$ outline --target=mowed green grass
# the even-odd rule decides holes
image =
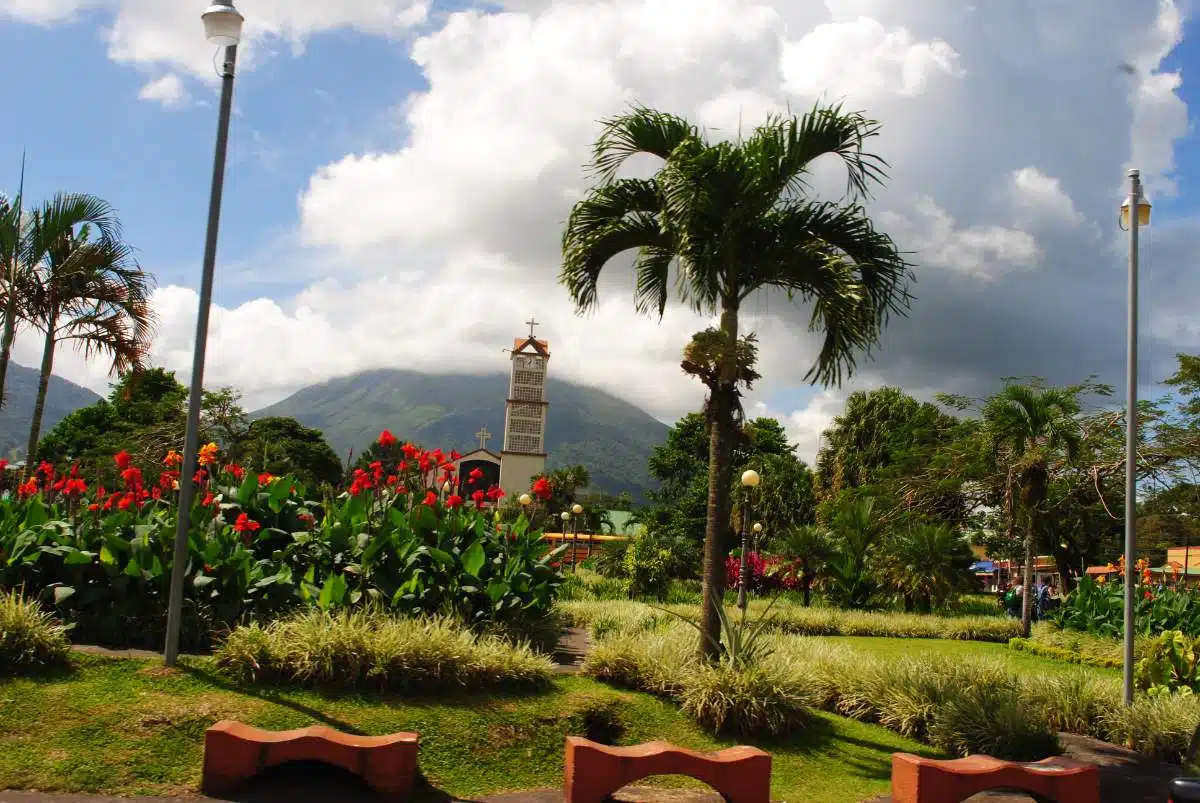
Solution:
[[[925,656],[942,656],[999,660],[1017,673],[1068,673],[1082,671],[1091,672],[1099,676],[1114,677],[1120,674],[1118,670],[1070,663],[1015,650],[1001,644],[958,640],[828,636],[811,638],[822,643],[839,644],[857,650],[884,657]]]
[[[563,740],[567,734],[586,735],[588,719],[614,717],[626,727],[618,742],[626,745],[661,739],[698,750],[715,750],[735,742],[706,736],[671,704],[644,694],[617,690],[583,677],[560,678],[544,693],[520,696],[495,695],[429,699],[237,686],[217,676],[208,660],[189,659],[179,671],[166,671],[154,662],[75,655],[75,670],[57,677],[0,679],[0,787],[129,795],[184,795],[198,793],[204,730],[219,719],[236,719],[262,728],[283,729],[319,724],[366,735],[415,730],[421,735],[420,768],[431,787],[460,798],[561,785]],[[879,727],[817,712],[808,728],[774,743],[761,745],[773,754],[773,796],[776,800],[839,803],[862,800],[888,791],[891,752],[902,751],[931,754],[926,747]],[[655,779],[673,786],[690,784],[678,779]]]

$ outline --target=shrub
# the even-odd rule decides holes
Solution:
[[[1122,583],[1099,583],[1085,576],[1058,609],[1050,613],[1051,620],[1061,628],[1107,637],[1118,637],[1123,633],[1124,611],[1124,587]],[[1156,588],[1145,582],[1135,589],[1135,614],[1139,634],[1152,635],[1168,631],[1180,631],[1193,638],[1200,637],[1200,588]],[[1149,574],[1143,574],[1143,578],[1148,580]]]
[[[54,619],[52,615],[43,610],[36,600],[26,598],[21,591],[7,592],[0,590],[0,674],[17,673],[33,670],[62,666],[68,663],[70,646],[66,637],[67,629]]]
[[[481,636],[446,618],[399,618],[380,613],[361,611],[326,612],[311,611],[276,620],[264,627],[253,625],[237,627],[214,653],[218,666],[241,681],[277,681],[346,688],[372,686],[389,691],[477,690],[503,688],[525,689],[543,686],[551,678],[552,663],[523,644],[514,644],[495,636]]]
[[[747,552],[747,562],[749,573],[748,590],[753,593],[766,593],[787,590],[799,589],[800,583],[794,572],[782,566],[782,560],[773,556],[764,556],[755,551]],[[738,590],[741,586],[741,570],[740,555],[729,555],[726,560],[726,584],[729,589]]]
[[[1014,761],[1035,761],[1061,752],[1056,733],[1023,708],[1019,685],[1013,683],[960,686],[941,703],[929,729],[929,740],[934,746],[957,755],[985,754]]]
[[[795,682],[769,665],[737,669],[728,663],[714,666],[697,666],[688,673],[679,699],[682,710],[705,728],[715,733],[726,733],[741,737],[770,736],[787,733],[804,726],[810,717],[807,704],[811,697],[804,686]]]
[[[1193,735],[1200,726],[1200,697],[1193,695],[1164,695],[1155,697],[1138,697],[1132,706],[1117,705],[1106,715],[1102,725],[1109,741],[1123,743],[1130,748],[1158,759],[1174,763],[1184,763]]]
[[[1196,643],[1181,631],[1162,632],[1152,643],[1136,666],[1135,680],[1138,688],[1145,691],[1151,696],[1178,693],[1190,694],[1198,690],[1200,683],[1197,673],[1199,656]]]
[[[1118,638],[1092,635],[1082,632],[1059,629],[1055,624],[1048,622],[1034,624],[1031,639],[1015,638],[1009,640],[1009,648],[1067,662],[1109,668],[1118,668],[1123,665],[1123,644]],[[1143,656],[1153,642],[1149,637],[1139,635],[1135,640],[1135,656]]]
[[[1024,678],[1022,700],[1029,717],[1045,723],[1051,731],[1063,731],[1103,738],[1107,737],[1102,724],[1120,705],[1121,689],[1118,680],[1098,677],[1093,673],[1082,669],[1070,672],[1050,675],[1032,675]]]

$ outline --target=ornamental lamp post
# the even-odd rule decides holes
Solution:
[[[744,501],[741,519],[741,553],[739,567],[739,589],[737,605],[744,612],[747,606],[747,590],[750,569],[748,560],[749,540],[747,523],[750,515],[750,492],[760,484],[760,475],[752,469],[748,469],[741,475],[741,483],[744,489]]]
[[[752,527],[752,531],[754,534],[754,540],[753,544],[755,552],[759,551],[760,543],[760,537],[763,530],[763,525],[759,522],[755,522]]]
[[[564,544],[568,543],[567,538],[568,521],[570,520],[571,516],[570,511],[563,511],[560,516],[562,523],[562,535]],[[574,557],[572,553],[572,562]]]
[[[1124,520],[1125,536],[1124,553],[1125,557],[1123,683],[1124,702],[1127,706],[1133,703],[1134,637],[1134,603],[1136,532],[1136,458],[1137,434],[1138,299],[1139,228],[1150,224],[1151,207],[1142,190],[1139,169],[1130,169],[1127,174],[1130,182],[1129,194],[1120,207],[1119,224],[1121,229],[1129,232],[1127,332],[1127,370],[1125,514]]]
[[[191,478],[196,470],[205,360],[223,186],[237,51],[245,18],[233,5],[232,0],[216,0],[201,15],[208,41],[224,49],[222,62],[219,112],[199,298],[194,349],[180,486],[179,503],[169,596],[164,662],[166,666],[174,666],[178,657],[185,575],[188,561],[188,538],[191,508],[195,494],[195,484]]]
[[[576,502],[572,507],[573,518],[572,523],[572,570],[573,574],[577,570],[578,547],[578,538],[577,540],[579,519],[584,510],[583,506]]]

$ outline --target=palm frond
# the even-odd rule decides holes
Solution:
[[[683,118],[640,106],[633,106],[628,112],[601,122],[601,133],[594,145],[590,171],[602,184],[612,182],[622,165],[631,157],[640,153],[654,155],[665,161],[682,142],[700,137],[698,129]]]

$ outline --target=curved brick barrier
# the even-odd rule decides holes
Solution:
[[[235,721],[223,720],[206,730],[201,790],[210,795],[228,794],[243,782],[268,768],[294,761],[316,761],[339,767],[360,777],[387,801],[406,801],[411,797],[417,766],[418,735],[414,733],[398,733],[376,737],[349,735],[321,725],[285,731],[266,731]]]
[[[601,803],[610,795],[626,785],[653,775],[685,775],[706,783],[731,803],[770,803],[771,756],[755,747],[737,746],[714,753],[704,754],[680,748],[665,742],[655,742],[629,747],[610,747],[579,737],[567,737],[565,763],[565,803]]]
[[[999,788],[1017,788],[1062,803],[1099,803],[1100,782],[1098,767],[1067,758],[1056,757],[1030,763],[1009,762],[982,755],[953,760],[935,760],[897,752],[892,759],[891,795],[893,803],[958,803],[979,792]]]

